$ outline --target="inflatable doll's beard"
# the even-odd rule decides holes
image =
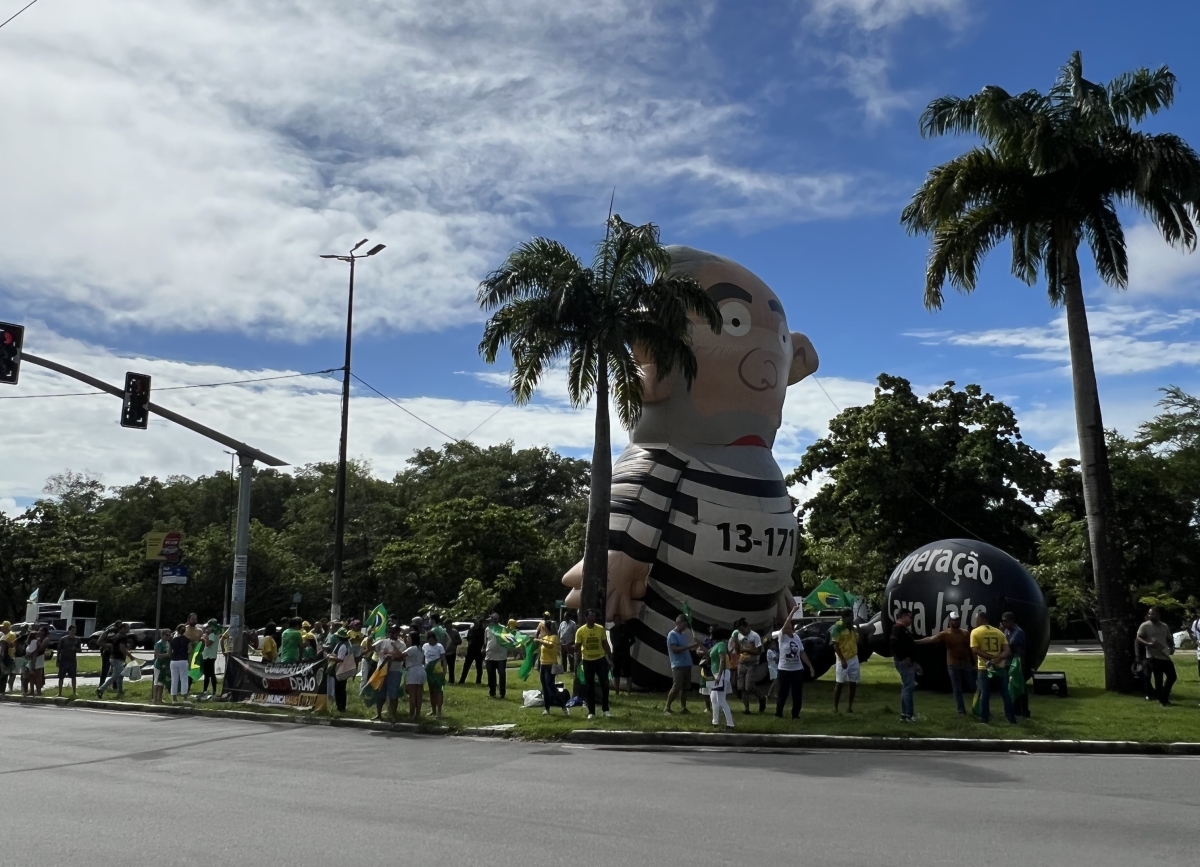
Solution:
[[[645,444],[697,444],[717,446],[743,445],[749,447],[760,446],[768,449],[773,445],[780,423],[780,415],[771,418],[758,413],[739,411],[722,412],[702,417],[690,401],[670,400],[644,406],[641,418],[630,433],[630,442]]]

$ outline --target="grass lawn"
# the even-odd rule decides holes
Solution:
[[[1031,696],[1032,719],[1013,727],[1004,721],[999,700],[993,699],[993,721],[989,726],[956,714],[952,696],[919,691],[916,695],[917,724],[899,722],[899,680],[890,660],[874,656],[865,666],[853,715],[832,713],[833,672],[806,686],[804,710],[800,722],[774,719],[772,706],[765,715],[743,713],[740,703],[734,702],[735,726],[742,732],[942,737],[1009,737],[1167,742],[1172,741],[1200,741],[1200,690],[1194,654],[1188,653],[1177,656],[1178,681],[1173,697],[1178,705],[1166,708],[1137,696],[1110,695],[1103,690],[1103,660],[1098,656],[1053,656],[1043,666],[1043,671],[1060,670],[1067,673],[1070,698]],[[658,693],[612,694],[613,717],[587,721],[585,708],[573,709],[569,718],[556,711],[549,717],[541,715],[541,708],[524,709],[520,705],[521,690],[538,688],[536,675],[522,685],[513,666],[509,671],[506,701],[488,699],[486,685],[469,684],[447,688],[443,723],[454,729],[512,723],[516,735],[537,739],[554,739],[577,727],[651,731],[713,731],[699,695],[690,698],[691,715],[663,715],[665,695]],[[126,685],[125,700],[144,702],[150,698],[149,678]],[[356,682],[351,685],[347,716],[366,718],[374,713],[359,701]],[[255,709],[248,705],[196,703],[197,708]],[[94,698],[94,688],[80,689],[80,697]]]

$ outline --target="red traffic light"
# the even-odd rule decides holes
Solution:
[[[0,322],[0,383],[14,385],[18,384],[21,361],[21,350],[23,343],[24,326]]]

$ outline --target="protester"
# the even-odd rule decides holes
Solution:
[[[465,683],[472,663],[476,668],[476,685],[481,683],[484,663],[485,627],[482,620],[477,617],[468,631],[466,644],[466,648],[462,671],[459,683]]]
[[[326,660],[326,681],[327,701],[328,705],[336,705],[337,695],[337,683],[336,670],[338,663],[336,656],[336,650],[342,640],[337,634],[344,629],[340,621],[335,621],[330,624],[330,631],[319,639],[314,634],[317,650],[317,658],[322,658]]]
[[[1139,641],[1135,631],[1133,644],[1135,661],[1134,670],[1140,681],[1143,695],[1146,701],[1156,700],[1157,696],[1152,683],[1151,670],[1145,646]],[[1149,622],[1149,615],[1144,615],[1143,622]]]
[[[831,628],[829,635],[837,661],[835,665],[835,684],[833,702],[835,714],[839,712],[839,704],[843,685],[848,684],[848,694],[847,713],[853,713],[853,707],[857,686],[861,679],[860,663],[858,657],[858,632],[854,625],[853,609],[844,609],[840,621]]]
[[[560,646],[561,663],[565,672],[574,672],[578,664],[574,648],[577,626],[576,622],[567,609],[563,609],[563,619],[558,626],[558,634]]]
[[[211,618],[202,631],[201,642],[201,668],[203,679],[200,700],[205,700],[216,696],[218,692],[218,684],[216,674],[216,662],[220,647],[220,622]]]
[[[302,643],[303,639],[302,622],[299,617],[291,617],[287,628],[281,634],[279,645],[278,662],[284,664],[297,664],[300,660]]]
[[[326,679],[332,686],[333,700],[338,713],[346,712],[347,697],[347,682],[357,668],[354,664],[352,647],[347,629],[340,627],[332,634],[333,644],[326,651],[327,658]]]
[[[186,623],[186,629],[185,633],[190,643],[189,656],[194,651],[196,646],[200,643],[203,637],[203,630],[198,624],[198,618],[197,613],[193,612],[188,615]]]
[[[28,694],[30,679],[27,649],[30,639],[29,628],[23,626],[16,634],[16,640],[13,651],[15,658],[14,662],[15,672],[20,678],[22,693]]]
[[[12,649],[17,637],[11,633],[11,623],[3,620],[0,624],[0,694],[4,694],[10,687],[10,678],[13,673],[13,656]]]
[[[447,675],[446,682],[452,686],[455,682],[455,677],[457,653],[458,648],[462,642],[461,636],[457,628],[451,623],[448,627],[443,624],[441,615],[434,615],[434,630],[441,630],[440,636],[444,634],[444,638],[440,639],[445,651],[445,666]]]
[[[487,671],[489,697],[502,699],[506,698],[506,674],[508,659],[508,647],[499,640],[499,615],[493,611],[489,619],[489,625],[485,632],[484,655]]]
[[[162,704],[164,691],[169,688],[171,679],[171,650],[170,641],[172,632],[168,629],[161,629],[153,650],[154,654],[153,669],[154,677],[152,689],[152,703],[157,704]],[[61,647],[60,649],[60,673],[61,671]]]
[[[932,636],[914,641],[918,645],[937,643],[944,645],[947,669],[959,716],[967,714],[964,695],[973,695],[975,691],[975,663],[970,647],[970,636],[968,631],[960,628],[961,614],[956,610],[952,610],[949,614],[946,628]]]
[[[363,651],[362,647],[363,635],[361,628],[362,622],[358,619],[354,619],[350,623],[347,633],[351,654],[355,662],[355,672],[360,670]]]
[[[778,680],[778,642],[776,638],[770,636],[765,643],[766,651],[766,660],[768,669],[769,687],[766,695],[768,703],[777,700],[779,687]]]
[[[121,621],[115,621],[102,632],[98,644],[101,660],[100,678],[102,682],[107,679],[110,673],[112,650],[112,644],[121,626]]]
[[[263,633],[259,641],[259,648],[263,664],[270,664],[275,662],[279,654],[278,633],[276,625],[273,621],[269,621],[264,628]]]
[[[560,652],[560,640],[551,615],[547,613],[542,624],[541,636],[535,639],[539,647],[539,670],[543,703],[543,715],[549,715],[556,696],[555,668],[559,664]],[[569,710],[563,706],[564,715],[569,715]]]
[[[427,680],[425,665],[425,656],[419,637],[419,633],[414,630],[409,633],[407,646],[403,653],[403,659],[405,683],[409,702],[409,720],[414,723],[419,721],[423,702],[424,686]]]
[[[48,628],[42,625],[36,633],[32,635],[26,647],[26,654],[29,673],[29,694],[41,696],[44,684],[46,657],[48,638]]]
[[[667,635],[667,645],[672,677],[672,685],[667,696],[664,714],[673,714],[672,705],[677,698],[680,703],[680,712],[684,714],[690,713],[687,707],[688,694],[691,686],[692,664],[692,650],[697,646],[695,640],[687,634],[687,618],[682,614],[677,616],[674,628]]]
[[[815,670],[806,652],[800,635],[795,632],[794,616],[800,605],[794,604],[785,619],[779,637],[779,686],[775,714],[775,718],[781,718],[790,696],[792,703],[791,716],[792,720],[798,719],[802,710],[803,694],[804,670],[808,670],[811,677],[815,678]],[[716,718],[716,710],[714,709],[714,726]]]
[[[609,631],[609,639],[612,652],[612,667],[613,687],[616,694],[620,694],[621,677],[625,677],[631,687],[632,669],[632,647],[636,640],[633,630],[633,622],[627,622],[619,615],[615,615],[612,627]]]
[[[1017,723],[1008,686],[1008,661],[1010,657],[1010,650],[1006,636],[1002,631],[992,626],[986,612],[976,609],[975,627],[970,634],[970,647],[977,661],[979,717],[984,724],[990,722],[990,697],[993,689],[1001,695],[1006,720],[1013,725]]]
[[[725,640],[716,640],[707,654],[707,666],[706,675],[712,714],[712,725],[717,727],[721,715],[724,715],[726,730],[732,730],[734,726],[732,714],[727,698],[731,687],[730,664],[728,644]]]
[[[1137,631],[1136,640],[1145,650],[1146,658],[1154,683],[1155,695],[1162,706],[1171,706],[1170,695],[1177,678],[1177,674],[1171,658],[1175,651],[1174,637],[1170,629],[1161,619],[1160,609],[1152,606],[1147,613],[1147,620],[1140,625]]]
[[[1004,632],[1010,648],[1010,663],[1009,668],[1010,682],[1013,675],[1018,669],[1018,661],[1021,681],[1021,689],[1014,699],[1014,712],[1018,717],[1029,718],[1030,714],[1028,700],[1028,692],[1024,687],[1024,683],[1030,674],[1026,666],[1027,638],[1025,631],[1016,623],[1014,612],[1003,612],[1001,619],[1001,627]]]
[[[435,626],[426,632],[426,641],[422,648],[425,661],[425,672],[428,685],[431,713],[436,718],[441,719],[444,699],[444,688],[446,681],[446,651]]]
[[[180,696],[188,697],[190,686],[189,667],[191,643],[187,636],[187,623],[178,624],[175,636],[169,640],[170,650],[170,693],[174,704]]]
[[[79,646],[79,639],[76,632],[76,626],[72,624],[67,627],[67,634],[60,639],[57,651],[58,685],[58,697],[63,695],[64,679],[69,678],[71,683],[72,697],[76,697],[77,675],[77,657]]]
[[[377,665],[373,648],[375,641],[370,632],[362,634],[358,651],[361,660],[360,671],[360,693],[362,688],[372,677]]]
[[[1196,649],[1197,671],[1200,676],[1200,608],[1196,608],[1195,615],[1189,627],[1189,632]]]
[[[910,630],[912,619],[912,611],[903,608],[896,616],[890,639],[894,665],[901,679],[901,694],[900,698],[901,712],[900,718],[902,722],[915,722],[914,694],[918,667],[913,658],[915,640]]]
[[[385,697],[388,704],[390,720],[395,723],[398,718],[398,697],[404,673],[403,657],[408,646],[400,639],[400,626],[394,622],[388,624],[387,637],[374,642],[373,650],[377,657],[379,666],[388,666],[384,689],[377,691],[375,720],[381,720]]]
[[[123,684],[126,665],[134,659],[128,647],[128,626],[123,622],[112,642],[110,670],[109,678],[102,682],[96,693],[97,698],[102,698],[104,690],[110,686],[114,687],[118,698],[123,697]]]
[[[585,625],[578,627],[576,634],[576,643],[581,657],[585,681],[585,699],[588,710],[588,719],[595,719],[596,698],[595,694],[598,680],[601,694],[601,707],[605,717],[612,717],[609,705],[609,671],[608,658],[612,652],[604,626],[596,623],[597,612],[593,608],[586,612]]]
[[[761,636],[754,630],[749,628],[746,618],[740,618],[735,624],[735,630],[730,640],[729,646],[731,653],[736,653],[737,658],[736,671],[736,683],[738,693],[743,701],[745,712],[749,715],[752,697],[757,697],[759,706],[759,714],[766,711],[766,697],[758,685],[756,673],[763,647]]]

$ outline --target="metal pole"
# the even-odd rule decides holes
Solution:
[[[335,525],[334,560],[331,599],[331,621],[341,621],[341,589],[343,566],[348,422],[350,391],[355,260],[352,256],[350,260],[349,288],[345,353],[341,411],[341,425],[338,463],[335,488]]]
[[[158,580],[155,626],[155,634],[157,636],[161,627],[161,614],[163,577],[161,564],[157,571],[157,582]]]
[[[240,475],[235,552],[231,590],[229,628],[230,645],[233,655],[245,656],[244,622],[250,521],[251,490],[254,456],[239,453]]]
[[[237,452],[229,452],[231,459],[227,531],[227,544],[232,544],[233,526],[234,484],[234,460]],[[229,577],[227,576],[223,589],[223,597],[222,602],[223,606],[222,623],[227,626],[229,622]]]

